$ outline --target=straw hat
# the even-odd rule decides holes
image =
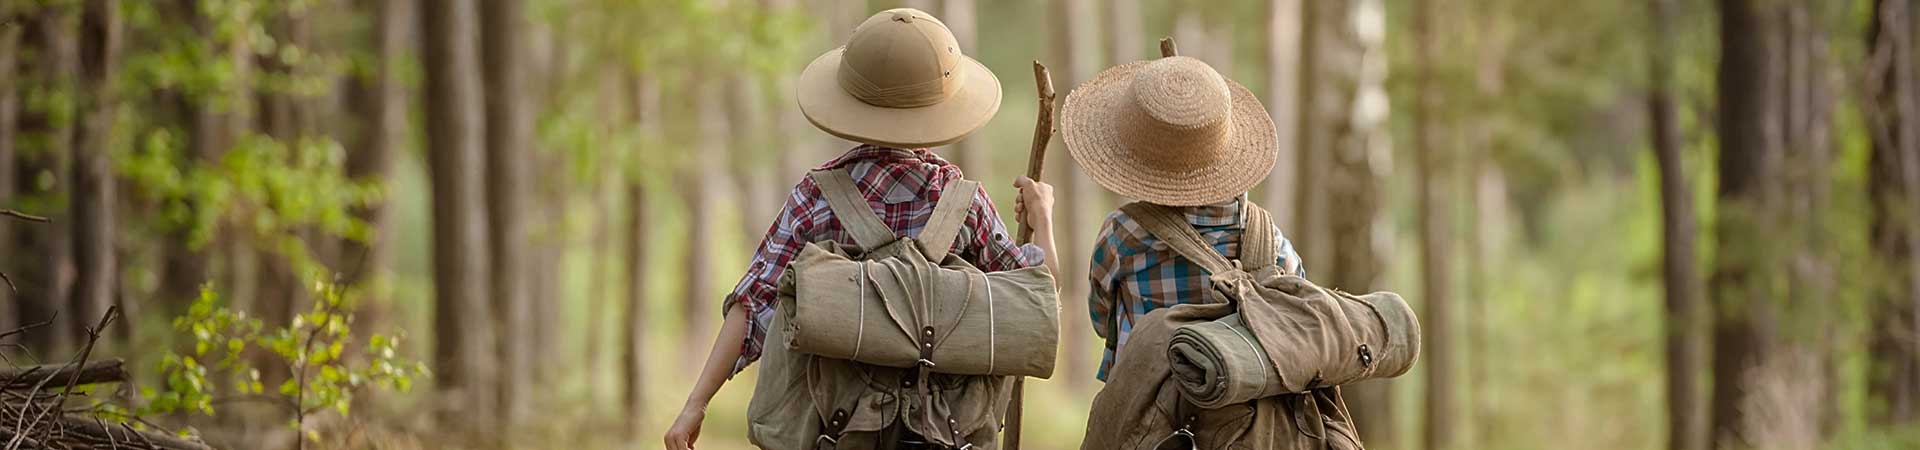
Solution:
[[[855,28],[846,46],[829,51],[812,62],[799,77],[797,98],[804,115],[819,129],[848,140],[883,146],[908,148],[931,147],[954,143],[985,125],[998,109],[1002,95],[998,80],[985,66],[961,53],[951,32],[942,22],[924,12],[908,7],[879,12]]]
[[[1278,158],[1278,143],[1274,124],[1257,97],[1246,88],[1221,76],[1214,69],[1194,58],[1177,56],[1126,64],[1105,70],[1069,93],[1061,112],[1062,137],[1077,164],[1102,186],[1127,197],[1168,206],[1194,206],[1220,203],[1246,192],[1266,177]]]

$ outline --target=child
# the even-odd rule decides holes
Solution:
[[[1067,98],[1061,112],[1062,137],[1077,164],[1098,184],[1119,194],[1148,203],[1178,208],[1207,244],[1230,260],[1237,258],[1243,232],[1271,233],[1278,246],[1276,265],[1291,273],[1300,273],[1300,258],[1276,228],[1245,231],[1245,192],[1265,178],[1276,162],[1278,145],[1274,124],[1255,95],[1194,58],[1173,57],[1127,64],[1108,69],[1075,89]],[[1206,270],[1179,255],[1121,210],[1110,213],[1095,243],[1090,272],[1091,294],[1088,300],[1094,328],[1108,343],[1097,377],[1105,381],[1136,320],[1153,310],[1185,303],[1225,303],[1211,286]]]
[[[904,236],[915,236],[925,226],[948,181],[963,177],[960,169],[926,149],[959,141],[986,124],[998,109],[1001,96],[998,79],[981,64],[959,53],[953,37],[943,23],[921,11],[903,8],[877,13],[855,29],[846,46],[827,52],[808,66],[798,79],[798,103],[805,116],[821,131],[863,144],[821,165],[820,169],[845,169],[885,226]],[[807,177],[796,186],[753,258],[744,277],[725,301],[725,320],[706,363],[679,416],[664,437],[669,450],[693,449],[709,402],[724,382],[759,358],[773,317],[777,280],[805,244],[830,240],[851,245],[853,239],[832,212],[820,187]],[[1002,271],[1053,263],[1050,186],[1023,179],[1015,183],[1021,191],[1019,215],[1034,231],[1034,245],[1015,246],[984,189],[972,192],[970,211],[952,251],[983,271]]]

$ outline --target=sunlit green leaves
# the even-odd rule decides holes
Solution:
[[[256,400],[285,407],[294,418],[294,427],[307,416],[325,411],[348,415],[353,396],[367,388],[407,392],[415,379],[429,375],[424,364],[398,356],[399,337],[373,333],[363,354],[348,354],[355,341],[352,330],[357,304],[340,287],[327,283],[314,284],[312,309],[295,317],[287,327],[268,329],[258,320],[221,305],[219,296],[210,288],[205,288],[186,314],[173,320],[175,330],[189,337],[193,353],[164,355],[158,368],[165,381],[161,389],[143,388],[138,394],[145,404],[141,413],[189,412],[209,415],[216,414],[216,395],[231,391],[245,400]],[[265,360],[284,367],[289,375],[268,392],[258,364]],[[225,385],[215,385],[209,373],[226,373],[229,378]],[[272,358],[241,357],[265,353]]]

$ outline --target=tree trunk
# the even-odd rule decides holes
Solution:
[[[277,240],[283,237],[297,238],[303,245],[309,242],[302,227],[288,227],[270,231],[279,235],[269,235],[247,249],[257,254],[258,264],[232,267],[235,271],[254,272],[257,294],[247,297],[230,297],[257,316],[269,329],[288,326],[307,304],[308,290],[302,280],[295,257],[284,252]],[[313,104],[311,99],[284,86],[267,86],[253,91],[259,110],[255,125],[263,133],[281,145],[284,152],[294,154],[314,130],[308,117]],[[266,19],[266,29],[276,46],[290,46],[309,52],[308,17],[303,13],[279,8]],[[259,367],[264,383],[275,385],[292,376],[286,365],[270,352],[257,350],[252,356],[255,367]],[[266,76],[295,77],[299,69],[274,53],[270,55],[253,55]],[[243,420],[256,418],[250,415]]]
[[[1304,1],[1298,80],[1299,103],[1295,133],[1298,161],[1290,238],[1306,265],[1308,275],[1330,286],[1356,292],[1373,291],[1384,269],[1384,239],[1375,229],[1385,204],[1381,188],[1391,166],[1387,119],[1384,62],[1374,62],[1386,57],[1383,35],[1362,33],[1364,29],[1385,29],[1384,9],[1379,0]],[[1345,390],[1365,443],[1393,448],[1395,425],[1391,411],[1390,384],[1384,380],[1355,384]]]
[[[21,33],[20,26],[0,28],[0,208],[15,208],[17,202],[15,198],[16,145],[19,115],[19,60]],[[29,303],[15,288],[8,287],[0,291],[0,316],[0,330],[11,330],[21,325],[20,319],[25,312],[15,306]],[[0,255],[7,256],[9,260],[31,259],[15,252],[14,220],[0,220]],[[0,21],[11,21],[19,19],[10,11],[0,12]],[[13,267],[9,264],[0,263],[0,273],[5,273]]]
[[[1649,38],[1650,49],[1651,89],[1648,100],[1652,147],[1658,163],[1662,209],[1663,279],[1665,294],[1665,335],[1668,450],[1706,449],[1706,438],[1700,381],[1707,357],[1700,334],[1705,324],[1701,297],[1702,285],[1694,263],[1697,228],[1692,199],[1693,193],[1681,155],[1683,144],[1674,93],[1674,61],[1676,57],[1672,47],[1674,0],[1649,0],[1653,33]]]
[[[1056,170],[1047,178],[1057,185],[1058,253],[1064,259],[1059,263],[1060,297],[1064,299],[1085,299],[1088,287],[1084,277],[1091,262],[1087,242],[1090,238],[1085,231],[1091,229],[1087,219],[1088,206],[1096,206],[1106,211],[1111,205],[1088,205],[1104,197],[1099,189],[1080,171],[1067,164],[1049,164]],[[1091,77],[1097,69],[1098,49],[1093,32],[1085,18],[1096,17],[1089,0],[1059,0],[1054,2],[1052,21],[1054,66],[1060,69],[1053,72],[1057,77],[1056,86],[1075,86]],[[1098,355],[1088,341],[1094,334],[1088,321],[1085,301],[1063,301],[1061,315],[1064,319],[1060,332],[1064,356],[1063,377],[1073,389],[1086,389],[1094,376],[1093,368]],[[1057,134],[1049,146],[1055,149],[1065,149],[1063,141]]]
[[[725,147],[730,130],[727,121],[722,81],[710,80],[698,83],[695,101],[704,156],[684,160],[677,177],[688,225],[686,236],[686,249],[682,263],[685,273],[685,289],[682,294],[685,331],[682,342],[693,343],[712,335],[715,313],[721,303],[713,281],[712,266],[714,215],[714,187],[718,179],[715,175],[727,162],[713,160],[726,154]],[[697,371],[700,360],[697,345],[683,346],[687,372]]]
[[[644,323],[649,269],[646,249],[651,238],[646,190],[643,180],[628,181],[629,221],[630,238],[626,250],[628,284],[625,301],[626,318],[624,322],[621,361],[624,409],[628,424],[637,430],[646,422],[646,332],[649,328]]]
[[[1414,117],[1414,140],[1417,147],[1417,181],[1421,195],[1418,202],[1420,235],[1423,309],[1421,316],[1425,344],[1423,348],[1426,377],[1426,398],[1424,448],[1430,450],[1444,450],[1452,447],[1455,428],[1454,361],[1452,298],[1452,238],[1451,195],[1452,158],[1439,133],[1442,126],[1436,114],[1441,101],[1435,81],[1436,40],[1440,38],[1434,25],[1439,12],[1432,2],[1421,2],[1414,18],[1414,32],[1418,36],[1415,53],[1418,74]]]
[[[854,28],[868,18],[873,11],[867,10],[867,0],[817,0],[826,4],[820,6],[819,13],[825,16],[819,21],[827,28],[829,41],[826,47],[835,47],[844,46],[848,41]],[[823,142],[821,158],[816,158],[822,161],[841,154],[857,144],[823,132],[816,132]]]
[[[1300,150],[1294,143],[1298,140],[1296,130],[1300,123],[1300,75],[1302,71],[1302,0],[1269,0],[1267,24],[1267,109],[1275,124],[1279,153],[1276,163],[1256,201],[1272,213],[1274,222],[1286,230],[1293,231],[1292,220],[1295,216],[1294,182]]]
[[[117,267],[114,237],[114,177],[110,155],[117,110],[112,81],[118,62],[121,28],[117,4],[109,0],[87,0],[84,5],[80,31],[80,80],[83,86],[81,93],[80,128],[74,138],[72,213],[74,258],[77,274],[70,316],[75,340],[86,340],[85,330],[100,318],[115,301]],[[100,341],[103,345],[116,340],[110,337]]]
[[[373,17],[374,74],[352,77],[347,87],[350,107],[361,127],[347,153],[346,176],[355,181],[377,183],[387,192],[392,193],[392,185],[388,182],[396,155],[400,154],[408,127],[408,95],[401,69],[408,50],[414,1],[357,0],[356,9]],[[391,215],[383,198],[380,202],[353,209],[352,216],[366,223],[372,231],[366,242],[346,238],[341,244],[344,267],[343,284],[362,288],[355,330],[362,339],[385,327],[392,307],[385,280],[393,262]]]
[[[610,319],[611,286],[616,276],[613,262],[615,246],[614,228],[618,173],[602,170],[591,191],[592,201],[597,205],[588,254],[589,260],[589,283],[587,294],[588,325],[585,330],[587,355],[589,367],[589,378],[596,396],[605,396],[603,389],[611,388],[612,384],[606,378],[615,354],[608,350],[608,330],[620,325]]]
[[[953,33],[962,53],[976,58],[980,56],[977,40],[977,12],[975,0],[942,0],[939,14],[941,19]],[[992,180],[990,155],[980,153],[984,150],[974,136],[951,145],[946,153],[952,162],[965,170],[969,178],[977,180]],[[790,106],[781,105],[788,109],[794,109]]]
[[[532,348],[528,345],[533,335],[531,293],[528,279],[527,216],[528,156],[532,142],[532,104],[527,101],[523,68],[526,62],[524,44],[525,14],[521,0],[490,0],[482,2],[482,51],[486,91],[486,187],[491,269],[489,280],[493,302],[493,312],[502,328],[497,335],[497,352],[503,358],[497,386],[503,424],[515,424],[528,417],[531,392]]]
[[[761,163],[761,156],[767,153],[765,134],[768,126],[761,109],[763,97],[756,79],[744,75],[730,76],[726,108],[727,122],[732,130],[725,139],[733,164],[724,174],[732,179],[739,207],[740,242],[750,245],[758,244],[768,230],[779,207],[768,174],[773,168]]]
[[[16,185],[18,195],[49,201],[23,212],[49,217],[53,223],[39,224],[16,224],[16,253],[26,255],[7,272],[19,286],[22,298],[20,321],[30,323],[56,318],[49,326],[36,328],[23,335],[21,342],[43,354],[67,354],[73,347],[76,328],[71,325],[69,303],[75,276],[69,211],[54,205],[64,204],[72,184],[69,177],[74,111],[70,103],[49,102],[42,105],[31,105],[22,112],[20,131],[24,142],[38,142],[38,148],[24,150],[19,154]],[[80,88],[75,84],[78,74],[77,15],[71,6],[63,3],[43,5],[27,23],[24,38],[36,62],[23,67],[32,71],[33,79],[19,92],[74,92]],[[43,186],[37,181],[44,178],[53,181]]]
[[[1710,284],[1718,320],[1713,327],[1713,384],[1711,406],[1711,447],[1723,449],[1752,445],[1743,434],[1747,415],[1741,404],[1753,387],[1748,382],[1770,348],[1774,315],[1770,292],[1754,287],[1753,273],[1758,265],[1751,256],[1753,249],[1744,248],[1762,239],[1763,190],[1779,150],[1768,131],[1777,107],[1770,75],[1779,68],[1765,37],[1774,35],[1764,17],[1767,10],[1762,0],[1720,0],[1720,44],[1722,57],[1718,71],[1719,150],[1719,178],[1716,227],[1717,257]]]
[[[1920,92],[1913,33],[1914,15],[1912,2],[1878,0],[1867,40],[1874,62],[1872,77],[1879,82],[1866,112],[1875,132],[1870,162],[1869,193],[1873,208],[1869,229],[1874,257],[1889,276],[1875,293],[1871,353],[1885,357],[1873,359],[1868,382],[1869,398],[1878,403],[1870,406],[1870,419],[1877,425],[1893,428],[1912,425],[1920,416],[1920,261],[1920,209],[1914,206],[1920,197]]]
[[[1302,1],[1301,37],[1298,75],[1297,122],[1293,144],[1296,160],[1295,184],[1291,228],[1286,231],[1303,261],[1316,261],[1318,257],[1329,255],[1331,241],[1324,235],[1327,219],[1320,184],[1329,160],[1331,126],[1347,104],[1340,100],[1347,97],[1327,88],[1329,80],[1345,79],[1348,75],[1337,56],[1345,56],[1346,48],[1332,45],[1346,42],[1345,36],[1338,34],[1343,28],[1336,26],[1344,22],[1337,20],[1345,10],[1346,1]],[[1355,411],[1359,418],[1367,418],[1366,400],[1361,392],[1349,392]],[[1374,424],[1362,430],[1385,428]]]
[[[488,255],[484,171],[484,122],[475,0],[427,0],[421,13],[424,41],[426,125],[433,208],[432,222],[435,290],[434,329],[434,373],[444,401],[440,412],[440,423],[483,434],[493,425],[471,417],[477,411],[489,411],[497,406],[492,392],[497,364],[493,356],[494,323],[487,295]]]
[[[630,236],[626,250],[627,267],[626,318],[623,329],[626,338],[623,342],[622,365],[626,412],[629,422],[636,429],[645,422],[646,402],[646,336],[651,327],[646,326],[645,299],[649,296],[651,267],[648,251],[653,241],[647,181],[643,176],[628,181],[629,227]],[[635,110],[638,126],[644,133],[659,132],[660,91],[652,78],[639,77],[635,84]],[[640,147],[643,159],[656,149]]]

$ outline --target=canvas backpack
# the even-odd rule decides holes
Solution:
[[[1082,449],[1286,449],[1362,449],[1356,428],[1337,387],[1348,383],[1402,375],[1411,365],[1419,350],[1419,326],[1410,309],[1397,294],[1377,293],[1358,296],[1319,287],[1275,264],[1278,248],[1268,213],[1252,203],[1243,201],[1244,224],[1238,261],[1231,261],[1219,254],[1189,223],[1177,208],[1138,202],[1123,206],[1122,211],[1181,256],[1207,270],[1212,287],[1229,301],[1223,304],[1186,304],[1157,310],[1136,321],[1126,347],[1117,356],[1106,385],[1098,394]],[[1245,337],[1273,364],[1273,395],[1213,408],[1198,408],[1183,390],[1181,379],[1193,379],[1192,373],[1176,374],[1168,353],[1169,344],[1182,326],[1213,323],[1230,317],[1254,332]]]
[[[1051,276],[1043,267],[985,274],[950,252],[970,209],[977,182],[956,179],[947,185],[919,237],[898,237],[874,213],[844,168],[811,172],[835,216],[854,239],[853,247],[833,242],[808,243],[781,278],[775,316],[760,363],[761,369],[749,408],[749,439],[758,447],[783,450],[892,448],[909,434],[938,447],[994,449],[1011,394],[1013,375],[1050,376],[1057,346],[1057,300]]]

